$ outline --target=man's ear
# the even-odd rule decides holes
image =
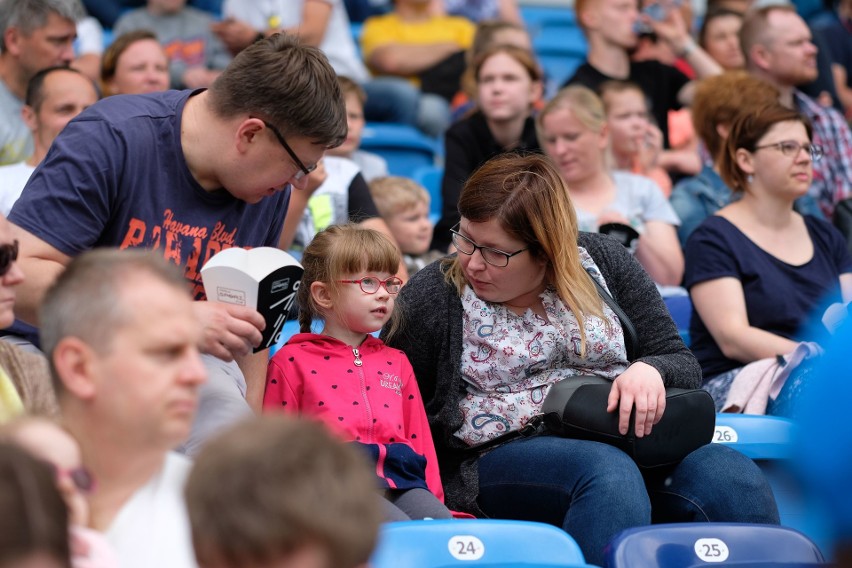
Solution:
[[[751,64],[755,67],[763,71],[768,71],[772,66],[772,53],[763,44],[754,44],[750,49],[747,55],[747,61],[752,63]]]
[[[6,29],[3,35],[4,37],[5,51],[15,56],[19,56],[21,51],[20,42],[23,35],[18,27],[11,26]]]
[[[597,8],[592,5],[596,2],[588,2],[585,8],[582,12],[575,14],[579,22],[585,29],[590,30],[597,29],[600,19]]]
[[[333,303],[330,289],[329,289],[328,285],[322,282],[315,281],[311,284],[310,291],[313,302],[319,307],[326,310],[332,309]]]
[[[76,337],[66,337],[59,341],[52,353],[52,360],[55,371],[65,390],[77,398],[83,400],[90,400],[95,396],[97,388],[95,373],[96,361],[95,354],[92,348]]]
[[[32,107],[28,105],[24,105],[21,109],[21,115],[24,122],[29,130],[33,132],[37,131],[37,123],[36,112]]]
[[[257,118],[248,118],[239,123],[235,135],[235,141],[238,150],[243,153],[247,152],[250,146],[258,141],[258,135],[265,127],[263,121]]]

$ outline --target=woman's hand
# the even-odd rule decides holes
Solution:
[[[619,432],[623,435],[628,433],[630,416],[634,405],[636,409],[635,430],[636,437],[640,438],[651,433],[652,428],[662,417],[666,406],[665,389],[662,378],[658,370],[644,362],[635,362],[614,381],[608,399],[607,412],[612,412],[619,408]]]

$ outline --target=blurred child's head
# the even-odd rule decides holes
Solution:
[[[366,101],[366,94],[362,87],[352,80],[343,76],[338,76],[338,81],[345,100],[348,131],[345,141],[338,147],[328,151],[329,155],[348,157],[359,148],[362,134],[365,125],[364,108]]]
[[[23,417],[6,424],[0,433],[0,437],[20,447],[36,458],[50,465],[56,475],[56,485],[67,504],[72,524],[84,526],[88,524],[89,510],[84,492],[90,491],[93,487],[93,477],[83,465],[80,448],[76,440],[59,425],[49,419],[36,417]]]
[[[465,71],[466,81],[475,86],[474,96],[481,111],[490,121],[505,121],[528,116],[536,102],[541,98],[543,90],[543,75],[532,51],[509,45],[494,45],[478,54]]]
[[[8,442],[0,442],[0,568],[36,567],[41,568],[71,568],[71,556],[68,526],[69,520],[68,509],[55,485],[53,473],[48,465],[34,457],[27,451]]]
[[[301,332],[310,332],[312,319],[322,319],[328,324],[331,318],[339,320],[358,307],[346,300],[354,290],[356,299],[368,293],[358,290],[359,285],[339,282],[348,279],[357,279],[367,276],[396,275],[401,260],[399,251],[395,244],[380,232],[351,224],[347,225],[333,225],[318,233],[305,249],[301,260],[304,271],[297,297]],[[390,294],[387,303],[386,321],[391,321],[391,329],[395,330],[398,324],[398,312],[394,310],[394,294]],[[371,330],[355,329],[351,326],[364,324],[364,321],[350,321],[350,329],[360,332],[369,333],[382,327],[383,322]],[[376,294],[385,295],[389,290],[380,285]],[[354,314],[352,318],[364,315]]]
[[[608,81],[600,86],[600,93],[605,109],[611,140],[611,149],[615,156],[629,156],[638,153],[651,125],[649,111],[645,95],[639,86],[629,81]]]
[[[382,513],[376,483],[364,455],[328,432],[322,424],[294,417],[266,415],[243,422],[210,441],[198,455],[186,486],[186,499],[196,557],[200,568],[277,568],[281,567],[350,568],[366,564],[375,545]]]
[[[525,27],[519,24],[500,20],[485,20],[477,24],[469,54],[469,58],[475,58],[478,54],[495,45],[511,45],[532,51],[532,42],[529,34]]]
[[[430,204],[430,196],[427,190],[409,178],[394,176],[388,176],[373,179],[368,186],[379,213],[388,225],[403,254],[420,255],[429,251],[434,227],[429,218]]]

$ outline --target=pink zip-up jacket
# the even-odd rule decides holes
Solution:
[[[435,450],[423,404],[410,362],[402,351],[388,347],[381,340],[369,335],[359,347],[352,347],[333,337],[309,333],[294,335],[269,361],[263,406],[264,412],[291,412],[318,418],[345,440],[361,444],[375,460],[375,473],[389,489],[425,488],[429,490],[443,502],[444,497]]]

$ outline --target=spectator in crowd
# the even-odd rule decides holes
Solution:
[[[209,87],[222,70],[227,66],[231,59],[231,55],[219,38],[210,30],[215,19],[208,13],[186,5],[186,0],[148,0],[145,8],[138,8],[123,15],[116,23],[113,31],[117,35],[141,29],[154,31],[170,62],[170,83],[173,88],[198,88]]]
[[[68,507],[70,535],[72,546],[72,568],[118,568],[118,560],[102,534],[89,528],[89,510],[86,496],[96,489],[96,481],[91,473],[83,466],[80,446],[74,438],[57,423],[49,419],[34,417],[24,417],[14,421],[0,430],[0,437],[21,447],[37,458],[52,466],[55,471],[56,484]]]
[[[450,231],[459,221],[457,205],[462,186],[471,173],[491,157],[507,151],[538,151],[539,147],[532,115],[535,103],[541,99],[543,87],[541,70],[530,51],[509,45],[497,45],[486,49],[475,57],[467,71],[476,87],[476,112],[451,126],[445,134],[445,167],[442,182],[442,215],[436,227],[432,248],[446,251],[450,243]]]
[[[741,113],[732,124],[720,162],[721,179],[742,197],[708,217],[692,234],[687,243],[685,284],[690,292],[694,310],[690,325],[691,347],[702,366],[705,387],[713,396],[720,410],[725,407],[730,390],[746,364],[792,353],[805,335],[811,316],[828,302],[852,300],[852,259],[841,234],[823,219],[794,212],[793,201],[808,192],[813,174],[813,162],[823,158],[821,147],[813,143],[811,124],[803,115],[776,102],[769,106]],[[787,414],[795,404],[790,400],[798,386],[790,379],[774,400],[767,400],[767,414]]]
[[[732,71],[700,81],[695,91],[692,119],[697,133],[710,156],[712,165],[705,164],[699,175],[681,180],[674,187],[669,201],[682,222],[677,228],[680,245],[685,248],[688,237],[704,220],[729,203],[736,197],[719,175],[719,165],[724,152],[727,135],[735,118],[742,112],[749,112],[777,101],[780,93],[775,87],[741,70]]]
[[[293,336],[270,359],[263,405],[264,412],[291,412],[323,422],[344,440],[357,446],[370,458],[376,478],[376,487],[386,502],[389,520],[451,518],[451,513],[443,504],[443,493],[434,446],[411,366],[404,355],[371,335],[389,321],[397,321],[394,299],[404,282],[395,274],[400,262],[399,250],[392,241],[378,232],[351,225],[331,226],[319,233],[305,250],[302,260],[304,271],[297,298],[301,333]],[[322,320],[323,328],[318,334],[312,331],[313,320]]]
[[[636,24],[640,21],[648,25],[660,40],[668,44],[675,55],[686,60],[700,79],[721,72],[721,68],[692,38],[679,10],[675,9],[668,10],[664,20],[655,20],[645,15],[640,18],[637,0],[577,0],[575,6],[578,22],[586,35],[589,46],[587,61],[580,66],[568,83],[583,85],[595,90],[605,81],[614,79],[629,80],[639,85],[650,101],[651,109],[654,120],[663,133],[664,147],[669,148],[668,121],[668,112],[690,103],[692,86],[688,77],[673,67],[654,60],[631,61],[629,53],[637,44]]]
[[[198,389],[206,377],[197,346],[203,333],[182,275],[154,252],[101,249],[75,257],[47,292],[42,309],[41,341],[49,359],[65,426],[81,446],[84,466],[97,478],[98,489],[89,495],[90,527],[104,533],[124,568],[161,566],[194,568],[189,528],[182,490],[192,462],[172,450],[188,436],[197,405]]]
[[[186,495],[196,556],[200,568],[282,567],[351,568],[365,566],[377,541],[381,512],[375,493],[374,479],[363,457],[353,448],[338,441],[319,424],[291,418],[266,416],[239,424],[215,439],[199,455],[187,482]]]
[[[704,17],[698,36],[698,44],[726,71],[741,69],[745,67],[745,59],[740,45],[739,34],[742,25],[743,17],[742,13],[724,8],[714,8],[707,11]]]
[[[76,23],[77,37],[75,44],[75,58],[71,66],[80,71],[94,82],[98,82],[101,66],[101,62],[105,41],[103,28],[96,18],[84,14]]]
[[[832,64],[831,66],[835,85],[840,100],[846,111],[846,118],[852,121],[852,0],[840,0],[835,3],[836,16],[825,23],[816,27],[815,31],[817,35],[821,36],[827,45]]]
[[[396,77],[371,77],[359,53],[350,28],[350,22],[342,0],[268,0],[264,2],[244,2],[240,0],[226,0],[224,7],[224,19],[213,26],[213,30],[226,43],[233,53],[239,52],[258,38],[281,32],[297,35],[303,43],[320,48],[326,55],[338,75],[354,79],[367,93],[364,111],[368,120],[392,122],[417,126],[417,111],[420,95],[416,87],[403,79]]]
[[[634,83],[623,81],[609,81],[601,85],[600,90],[601,99],[605,106],[606,119],[612,142],[611,148],[615,169],[627,171],[647,177],[655,182],[667,197],[671,192],[671,179],[665,169],[659,165],[662,153],[662,131],[651,122],[647,101],[640,87]],[[698,154],[694,154],[695,160],[699,160]]]
[[[470,20],[477,23],[488,20],[498,20],[519,25],[523,24],[517,0],[431,0],[436,12],[465,17]]]
[[[92,81],[77,70],[67,67],[50,67],[37,72],[29,82],[22,114],[24,120],[30,130],[34,144],[34,152],[27,160],[14,164],[0,166],[0,211],[4,215],[8,215],[14,203],[19,197],[28,179],[37,166],[44,158],[54,139],[69,121],[98,100],[98,93]]]
[[[465,55],[466,63],[466,71],[461,78],[461,89],[453,98],[451,102],[453,122],[466,117],[475,110],[475,99],[477,95],[477,89],[476,78],[468,71],[471,67],[475,58],[488,49],[497,45],[512,45],[533,52],[532,40],[524,25],[498,20],[485,20],[477,24],[472,44]]]
[[[6,341],[0,341],[0,423],[5,422],[25,412],[38,415],[55,416],[58,411],[46,360],[42,355],[26,351]],[[23,274],[17,262],[18,254],[18,242],[14,237],[11,226],[0,213],[0,297],[3,301],[0,305],[0,327],[8,327],[15,319],[13,311],[16,295],[16,289],[23,281]]]
[[[463,52],[471,46],[475,29],[474,25],[466,19],[454,16],[431,15],[429,3],[422,0],[396,0],[393,11],[387,15],[369,17],[364,24],[361,41],[364,58],[374,75],[404,77],[420,88],[422,92],[418,108],[418,124],[421,130],[433,136],[440,136],[449,125],[449,100],[459,89],[459,79],[463,65]]]
[[[361,140],[366,121],[364,108],[367,98],[365,90],[353,80],[347,77],[338,75],[338,79],[345,101],[348,127],[346,140],[338,147],[328,151],[328,156],[336,156],[350,159],[358,166],[365,180],[369,182],[375,178],[388,175],[388,165],[385,159],[377,154],[360,149]]]
[[[0,165],[15,163],[27,158],[33,153],[33,142],[30,131],[23,119],[21,113],[29,80],[40,70],[52,66],[68,66],[74,59],[73,43],[76,36],[76,21],[81,15],[78,0],[0,0],[0,84]]]
[[[191,454],[215,429],[260,407],[267,359],[266,352],[250,353],[260,342],[264,319],[256,310],[241,306],[206,301],[199,270],[207,259],[225,247],[277,246],[288,205],[291,185],[303,190],[327,147],[338,145],[345,137],[345,109],[335,74],[318,49],[299,45],[295,39],[280,33],[243,50],[207,91],[180,91],[106,98],[83,113],[87,120],[73,120],[58,136],[50,153],[33,175],[10,215],[21,243],[23,272],[29,277],[17,308],[23,321],[38,324],[37,310],[45,290],[75,255],[97,246],[154,249],[182,269],[196,300],[194,307],[202,333],[202,349],[211,379],[203,390],[198,421],[185,450]]]
[[[441,251],[429,250],[433,237],[433,225],[430,219],[430,196],[427,190],[409,178],[397,176],[389,176],[375,179],[369,183],[370,191],[377,208],[388,226],[403,255],[403,260],[410,276],[445,254]]]
[[[660,403],[666,386],[696,388],[700,383],[700,367],[679,336],[653,283],[625,248],[608,237],[579,232],[566,184],[550,160],[538,155],[519,156],[508,154],[491,159],[470,177],[460,196],[461,223],[453,241],[460,254],[419,271],[401,291],[399,302],[406,325],[387,343],[406,352],[414,368],[432,428],[449,507],[481,516],[533,520],[554,524],[575,537],[588,563],[602,566],[604,545],[621,529],[655,522],[700,521],[779,522],[770,486],[751,460],[728,447],[708,443],[668,470],[640,470],[627,454],[609,445],[549,435],[522,437],[481,453],[472,448],[509,430],[519,429],[538,411],[549,384],[576,374],[592,374],[614,380],[607,409],[618,414],[620,431],[626,433],[631,420],[639,437],[649,433],[664,411]],[[628,361],[618,318],[602,302],[592,279],[606,287],[637,328],[639,340],[637,358]]]
[[[169,59],[154,32],[146,30],[135,30],[118,36],[106,50],[103,57],[100,78],[103,97],[119,94],[142,94],[167,90],[169,86]]]
[[[581,86],[571,86],[560,91],[537,116],[536,121],[540,143],[546,154],[552,159],[568,188],[577,217],[578,228],[583,231],[598,232],[602,227],[622,234],[624,225],[636,232],[631,239],[625,239],[623,244],[635,250],[636,257],[654,281],[662,285],[678,286],[683,274],[683,256],[677,240],[676,230],[679,220],[657,184],[645,177],[621,171],[611,171],[606,163],[610,138],[602,101],[590,90]]]
[[[376,229],[394,240],[390,231],[380,214],[370,194],[368,186],[356,163],[346,158],[331,156],[326,156],[322,161],[321,168],[312,174],[311,184],[306,190],[292,197],[279,246],[284,249],[293,248],[301,251],[309,244],[316,234],[331,225],[337,224],[356,223],[364,227]],[[314,178],[321,169],[322,178],[316,186]]]
[[[68,509],[54,482],[55,475],[50,466],[36,459],[22,449],[8,443],[1,443],[0,448],[0,565],[4,568],[16,568],[24,566],[36,566],[40,568],[71,568],[71,555],[68,531]]]
[[[781,92],[781,103],[804,114],[813,126],[813,142],[823,148],[826,157],[813,165],[813,183],[809,192],[817,201],[826,218],[831,219],[837,202],[852,196],[852,132],[842,115],[834,109],[824,107],[796,88],[801,85],[817,78],[816,47],[812,42],[812,35],[807,25],[791,6],[772,5],[749,12],[745,18],[741,32],[741,41],[749,72],[775,85]]]

